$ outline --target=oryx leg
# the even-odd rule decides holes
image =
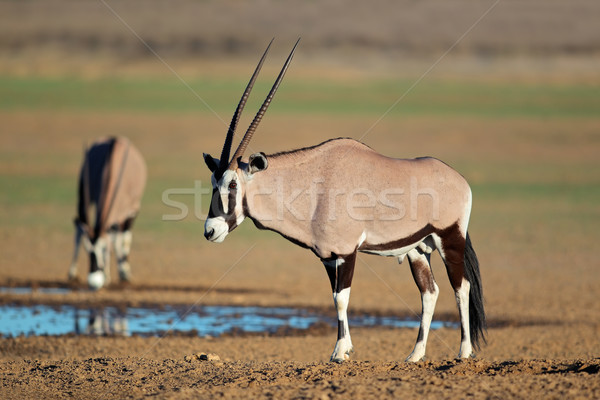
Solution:
[[[109,236],[107,240],[106,245],[104,257],[104,266],[103,270],[105,277],[105,285],[108,286],[111,280],[111,275],[110,271],[111,263],[111,251],[112,243],[114,240],[114,233],[109,233],[108,236]]]
[[[466,238],[461,234],[458,227],[444,236],[436,239],[436,246],[444,262],[451,285],[454,290],[461,323],[461,343],[458,358],[467,358],[472,356],[473,352],[470,333],[469,306],[470,282],[466,279],[465,274],[464,255],[466,242]]]
[[[353,347],[350,335],[347,313],[350,295],[350,291],[356,258],[356,251],[348,256],[339,256],[329,260],[322,260],[325,266],[329,277],[332,289],[334,303],[336,307],[338,320],[338,330],[337,341],[332,354],[330,361],[341,363],[349,358],[349,353],[353,351]]]
[[[75,227],[74,251],[74,252],[71,264],[69,268],[68,277],[69,280],[77,280],[77,263],[79,250],[81,242],[81,238],[83,234],[83,232],[76,222]]]
[[[131,247],[132,237],[132,232],[128,230],[126,231],[119,231],[114,234],[114,242],[115,255],[117,260],[118,266],[119,277],[121,281],[129,281],[131,277],[131,268],[128,259]]]
[[[131,230],[135,217],[127,219],[119,228],[115,234],[113,244],[114,244],[115,254],[117,261],[120,281],[128,282],[131,278],[131,267],[128,259],[131,248],[132,238],[132,234]]]
[[[420,326],[416,343],[412,352],[405,361],[410,362],[416,362],[422,360],[425,356],[427,340],[434,311],[439,292],[439,288],[435,281],[430,265],[430,253],[425,252],[419,248],[415,248],[407,254],[411,270],[411,272],[421,294],[422,310]]]

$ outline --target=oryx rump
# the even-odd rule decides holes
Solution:
[[[348,358],[352,348],[347,313],[351,285],[357,252],[396,257],[401,263],[406,256],[422,299],[421,323],[416,344],[407,361],[417,361],[423,359],[431,321],[439,291],[429,263],[431,253],[437,248],[444,262],[455,294],[461,321],[461,345],[458,355],[462,358],[469,357],[484,337],[486,325],[478,263],[467,232],[473,195],[466,180],[449,166],[434,158],[396,159],[381,155],[362,143],[349,139],[333,139],[312,147],[269,155],[262,153],[252,154],[247,161],[242,161],[243,153],[283,78],[296,48],[296,43],[273,87],[247,131],[233,157],[229,157],[233,136],[241,112],[268,50],[263,55],[238,105],[227,134],[220,160],[204,154],[205,162],[212,172],[213,196],[210,210],[205,225],[205,236],[209,241],[220,242],[248,216],[258,228],[275,231],[294,243],[313,251],[323,263],[329,276],[338,317],[338,339],[330,360],[341,362]]]
[[[110,248],[114,245],[120,280],[129,281],[131,272],[128,260],[132,239],[131,228],[140,208],[140,204],[146,181],[146,165],[139,151],[125,138],[110,138],[97,141],[90,148],[85,150],[84,157],[78,180],[78,194],[77,215],[75,219],[75,248],[72,262],[69,271],[69,279],[77,279],[77,260],[80,242],[83,236],[84,247],[89,254],[90,264],[88,283],[91,288],[98,289],[110,280]],[[90,209],[94,211],[94,221],[89,216]]]

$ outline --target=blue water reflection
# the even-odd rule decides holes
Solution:
[[[43,305],[25,306],[2,305],[0,309],[0,336],[9,337],[24,335],[105,334],[157,336],[167,332],[190,332],[199,336],[218,336],[232,331],[251,332],[274,332],[281,328],[306,329],[317,322],[324,322],[332,326],[336,323],[335,318],[319,314],[314,311],[293,308],[269,307],[202,306],[192,307],[133,308],[119,309],[112,307],[100,309],[83,310],[69,305],[55,307]],[[362,316],[350,318],[350,326],[378,326],[419,328],[419,321],[392,317],[382,317]],[[457,324],[434,321],[431,328],[454,327]]]

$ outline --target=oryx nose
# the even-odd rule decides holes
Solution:
[[[204,235],[207,240],[211,240],[210,239],[214,233],[214,228],[212,228],[208,231],[205,230]]]

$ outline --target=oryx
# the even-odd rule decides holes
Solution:
[[[424,358],[427,338],[439,290],[430,267],[430,255],[436,248],[444,261],[451,284],[454,290],[460,316],[461,342],[458,358],[470,357],[484,335],[486,324],[478,262],[467,232],[473,195],[466,180],[451,167],[434,158],[396,159],[379,154],[364,144],[351,139],[333,139],[311,147],[269,155],[257,152],[243,162],[242,155],[284,76],[296,48],[297,42],[266,99],[248,129],[233,157],[229,158],[232,141],[239,118],[269,48],[265,51],[238,105],[227,133],[220,160],[204,153],[204,159],[212,174],[213,195],[204,234],[209,241],[220,242],[247,217],[260,229],[272,230],[296,244],[313,251],[325,266],[330,281],[338,317],[338,336],[331,360],[341,362],[349,358],[352,347],[348,324],[347,311],[354,268],[358,252],[395,257],[401,262],[407,258],[422,299],[422,314],[416,345],[406,361],[418,361]]]
[[[77,261],[80,242],[83,235],[84,246],[90,257],[90,269],[87,282],[92,289],[99,289],[110,280],[110,250],[113,245],[118,265],[120,281],[129,281],[131,272],[128,260],[132,238],[131,228],[140,208],[140,204],[146,181],[146,164],[139,151],[132,145],[128,139],[119,137],[97,140],[90,148],[85,150],[84,157],[78,180],[78,194],[77,215],[75,219],[75,249],[68,276],[72,280],[77,278]],[[96,220],[91,221],[88,214],[91,207]]]

